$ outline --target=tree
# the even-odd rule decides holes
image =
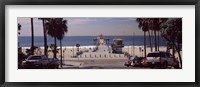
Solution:
[[[57,39],[60,40],[60,46],[61,60],[61,68],[62,66],[62,40],[67,32],[68,32],[68,26],[65,24],[67,24],[67,20],[64,20],[60,19],[59,21],[58,30],[58,34]]]
[[[31,53],[33,56],[34,52],[34,31],[33,22],[33,18],[31,18],[31,38],[32,36],[31,41]]]
[[[63,34],[64,33],[66,33],[64,31],[66,31],[63,27],[67,28],[68,27],[64,26],[64,23],[66,23],[66,21],[63,21],[63,18],[47,18],[46,21],[45,25],[47,32],[47,34],[54,38],[54,48],[53,52],[54,54],[54,58],[57,58],[57,39],[61,39],[61,37]],[[63,30],[63,32],[62,31]]]
[[[178,52],[178,54],[181,66],[182,68],[182,60],[180,52],[182,48],[182,19],[180,18],[170,18],[172,19],[168,19],[165,23],[166,24],[163,24],[161,31],[161,36],[164,37],[167,42],[171,45],[172,45],[173,50]],[[173,54],[174,56],[174,51]]]
[[[46,18],[37,18],[41,20],[42,20],[43,28],[44,41],[44,55],[48,56],[47,55],[47,49],[48,51],[47,44],[47,37],[46,33],[47,33],[45,26],[45,24]]]
[[[154,35],[154,41],[155,51],[157,51],[157,38],[156,35],[157,37],[156,31],[158,31],[160,27],[159,22],[159,18],[152,18],[153,25]]]
[[[139,23],[138,27],[142,29],[144,33],[144,53],[146,59],[146,32],[147,32],[149,27],[148,24],[148,19],[146,18],[138,18],[135,20]]]
[[[159,43],[160,31],[162,24],[166,22],[167,20],[167,18],[152,18],[148,19],[150,20],[149,27],[150,25],[150,31],[151,29],[154,33],[154,43],[155,51],[159,51]],[[157,33],[156,34],[156,32],[157,32]]]
[[[22,26],[20,26],[22,25],[18,23],[18,31],[18,35],[20,35],[20,32],[19,31],[20,31]]]
[[[22,25],[18,23],[18,35],[20,35],[20,31],[22,26],[20,26]],[[20,46],[18,41],[18,48]]]
[[[19,45],[19,41],[18,44],[18,67],[19,69],[23,67],[21,65],[22,61],[25,59],[25,55],[26,54],[22,53],[22,49]],[[18,35],[20,35],[20,31],[22,26],[20,26],[22,25],[18,23]]]
[[[158,47],[158,52],[159,50],[159,42],[160,44],[159,40],[160,34],[160,30],[162,29],[162,25],[169,19],[167,18],[159,18],[159,28],[157,29],[158,33],[158,37],[157,35],[158,39],[158,43],[157,45]]]
[[[152,36],[152,35],[154,35],[149,32],[153,30],[153,22],[151,18],[148,18],[148,28],[149,40],[150,44],[151,52],[153,51],[152,46]]]
[[[56,40],[58,35],[56,34],[58,34],[57,30],[58,26],[58,19],[56,18],[48,18],[46,24],[45,25],[47,32],[47,34],[54,38],[54,48],[53,52],[54,54],[54,58],[57,58],[56,49],[57,51],[57,44]]]

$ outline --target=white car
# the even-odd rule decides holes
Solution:
[[[174,68],[178,68],[179,67],[178,64],[179,66],[178,60],[173,57],[170,53],[157,51],[155,52],[149,53],[147,56],[146,60],[148,65],[150,65],[151,68],[157,67],[162,68],[167,68],[169,66],[173,66]]]
[[[23,69],[24,68],[48,68],[49,61],[48,57],[47,57],[43,55],[42,56],[30,55],[26,60],[22,62]]]

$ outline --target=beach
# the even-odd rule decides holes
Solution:
[[[140,56],[140,57],[144,56],[144,51],[143,47],[136,47],[128,46],[126,47],[125,47],[122,49],[124,53],[127,52],[131,55],[134,56]],[[72,56],[75,56],[77,52],[77,48],[75,47],[62,47],[63,52],[63,56],[64,60],[69,59],[74,57]],[[77,57],[82,58],[95,58],[95,57],[93,54],[95,53],[90,50],[95,48],[93,47],[95,46],[89,46],[87,47],[81,47],[80,46],[79,51],[82,51],[83,53],[83,55]],[[35,55],[44,55],[44,48],[42,47],[40,48],[35,50]],[[101,58],[104,58],[103,56],[109,57],[111,53],[102,53],[97,54],[96,56],[96,58],[100,58],[100,55],[101,54],[102,57]],[[120,58],[125,58],[123,56],[125,55],[123,54],[112,54],[110,58],[114,58],[114,57],[118,58],[122,57]],[[52,58],[53,56],[53,51],[52,53],[51,49],[47,49],[49,50],[48,55],[49,58]],[[151,52],[151,48],[149,47],[147,47],[146,50],[146,54],[147,54]],[[159,47],[159,51],[166,51],[166,47]],[[26,49],[28,49],[27,47],[23,48],[25,47],[22,47],[22,52],[26,54]],[[59,49],[57,54],[57,57],[60,58],[60,47],[56,48]],[[178,57],[178,55],[176,52],[175,56]],[[154,52],[155,49],[156,48],[152,48]],[[139,49],[141,48],[142,50]],[[85,56],[84,54],[85,52]],[[90,55],[91,53],[91,57]]]
[[[132,36],[120,36],[124,38],[116,38],[112,36],[108,37],[110,38],[114,38],[112,42],[107,39],[102,35],[99,36],[91,42],[88,42],[88,38],[92,40],[93,37],[89,36],[85,37],[71,37],[81,42],[66,42],[64,43],[69,43],[62,46],[62,55],[61,54],[61,50],[59,44],[57,46],[57,54],[56,59],[57,57],[60,61],[62,56],[62,63],[65,68],[109,68],[125,68],[124,63],[128,61],[129,59],[133,59],[136,57],[145,57],[145,53],[144,47],[142,43],[142,37],[140,36],[135,37],[138,39],[135,43],[133,40]],[[38,46],[40,44],[41,46],[37,47],[34,52],[34,55],[44,55],[44,47],[42,47],[42,42],[37,42]],[[54,53],[53,53],[51,48],[48,48],[48,58],[52,58],[54,57]],[[166,51],[166,47],[164,42],[160,42],[162,43],[159,48],[159,51]],[[155,50],[154,46],[151,52],[151,48],[147,45],[146,50],[146,55],[148,55],[148,53],[156,51]],[[30,47],[22,47],[22,52],[26,54],[26,49],[30,49]],[[25,42],[21,44],[25,46],[27,46]],[[72,45],[77,43],[81,46],[74,45]],[[178,54],[176,53],[175,57],[177,58]],[[38,37],[39,40],[42,37]],[[81,40],[80,38],[84,39],[86,40]],[[83,44],[83,46],[81,45],[79,44]],[[26,39],[27,41],[27,38],[23,38]]]
[[[90,50],[95,48],[93,47],[80,47],[79,50],[83,52],[83,54],[78,56],[74,57],[77,51],[77,48],[75,47],[62,47],[63,51],[63,66],[66,66],[66,68],[91,68],[92,65],[94,69],[94,67],[97,68],[125,68],[124,64],[127,60],[128,62],[128,57],[123,54],[116,54],[110,53],[106,51],[100,52],[92,52],[92,50]],[[139,49],[142,48],[143,50],[143,47],[135,47],[127,46],[123,48],[123,51],[124,53],[127,52],[132,56],[134,56],[130,58],[132,59],[136,56],[140,57],[144,57],[144,50],[143,52]],[[40,48],[40,51],[36,52],[35,51],[35,55],[42,55],[44,54],[43,49],[44,51],[44,48]],[[52,52],[48,52],[48,56],[49,58],[53,58],[53,54]],[[147,47],[146,50],[147,54],[151,52],[151,48],[149,47]],[[166,51],[166,47],[160,47],[159,50],[162,51]],[[60,58],[60,49],[59,51],[58,49],[57,58],[61,59]],[[176,53],[175,55],[176,59],[178,57],[178,53]],[[24,48],[22,48],[22,50],[24,53],[26,49]],[[58,48],[59,49],[59,46]],[[154,48],[153,49],[154,51]]]

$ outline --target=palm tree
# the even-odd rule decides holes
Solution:
[[[152,36],[150,32],[151,31],[153,26],[152,27],[153,23],[152,25],[152,19],[150,18],[148,18],[148,28],[149,40],[151,51],[152,52],[153,51],[152,46]]]
[[[33,18],[31,18],[31,37],[32,35],[31,42],[31,55],[35,54],[34,53],[34,31],[33,22]]]
[[[153,26],[154,34],[154,41],[155,51],[157,51],[157,36],[156,32],[158,31],[160,27],[159,22],[159,18],[152,18],[153,22]]]
[[[47,33],[45,26],[45,22],[46,18],[37,18],[41,20],[42,20],[43,28],[44,41],[44,55],[48,56],[47,55],[47,38],[46,31]]]
[[[18,31],[18,35],[20,35],[20,32],[19,31],[20,31],[22,26],[20,26],[22,25],[18,23]]]
[[[64,19],[62,18],[47,18],[46,21],[45,25],[47,32],[47,34],[54,38],[54,51],[53,49],[54,54],[54,58],[57,58],[57,53],[56,55],[57,51],[57,41],[58,37],[60,40],[61,38],[60,34],[63,33],[64,32],[65,33],[63,29],[63,32],[61,32],[62,29],[64,25],[62,24],[67,22],[62,20]]]
[[[22,25],[18,23],[18,35],[20,35],[20,31],[22,26],[20,26]],[[18,43],[18,48],[19,46],[19,41]]]
[[[61,60],[61,68],[62,66],[62,40],[67,32],[68,32],[68,28],[67,24],[66,26],[67,22],[66,20],[61,20],[63,19],[59,20],[59,25],[57,26],[59,26],[58,30],[57,34],[58,33],[57,39],[60,40],[60,46]]]
[[[45,25],[47,32],[47,34],[54,38],[54,51],[53,49],[54,56],[52,57],[57,58],[57,53],[56,55],[57,51],[57,42],[56,41],[57,37],[56,37],[58,32],[57,31],[58,23],[56,18],[48,18],[46,24]]]
[[[146,59],[146,33],[148,30],[148,19],[146,18],[138,18],[135,20],[139,23],[138,27],[142,29],[144,33],[144,53]]]
[[[153,18],[149,19],[151,20],[151,22],[150,26],[152,26],[151,30],[152,29],[154,33],[154,41],[155,51],[159,51],[159,42],[160,32],[162,24],[166,22],[167,20],[167,18]],[[157,32],[159,33],[156,33]]]
[[[179,58],[181,66],[182,68],[182,60],[180,52],[181,51],[182,39],[182,19],[180,18],[171,18],[173,19],[168,19],[165,24],[164,24],[162,29],[161,32],[161,36],[165,38],[167,42],[168,42],[172,45],[173,51],[175,51],[179,52],[178,53]],[[174,56],[174,52],[173,52],[173,56]]]
[[[157,35],[158,39],[157,37],[158,41],[157,43],[158,43],[157,45],[158,49],[159,52],[159,44],[160,42],[159,43],[160,32],[161,28],[162,30],[162,25],[169,19],[167,18],[159,18],[159,23],[158,27],[160,28],[157,29],[158,33],[158,37]]]

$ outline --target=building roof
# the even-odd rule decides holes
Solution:
[[[123,41],[123,39],[121,38],[117,38],[113,39],[113,41]]]
[[[101,39],[105,38],[104,37],[103,34],[100,34],[98,37]]]

